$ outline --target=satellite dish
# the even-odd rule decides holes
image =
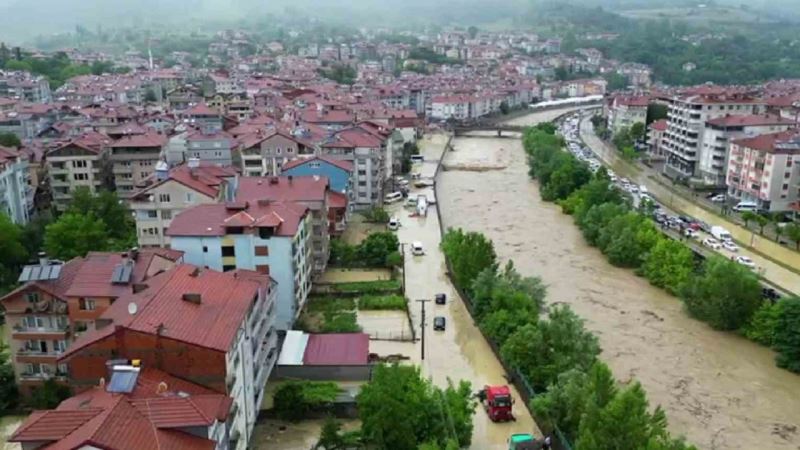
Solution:
[[[128,304],[128,311],[130,315],[134,315],[137,313],[138,309],[138,307],[136,303],[132,302]]]

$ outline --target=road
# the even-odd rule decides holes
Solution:
[[[436,293],[446,293],[447,305],[436,305],[433,301],[426,303],[425,338],[425,361],[419,361],[420,343],[414,344],[414,360],[420,363],[423,373],[439,386],[446,386],[449,378],[456,382],[462,379],[470,381],[474,390],[487,384],[506,384],[503,368],[484,339],[446,275],[444,257],[439,247],[441,236],[436,210],[438,205],[431,206],[426,217],[410,217],[411,210],[399,205],[393,205],[389,212],[400,218],[401,224],[398,234],[400,242],[404,244],[406,260],[406,294],[411,303],[412,321],[418,331],[422,323],[421,306],[416,299],[432,299]],[[479,407],[474,417],[473,439],[471,448],[481,450],[507,450],[506,440],[510,434],[518,432],[531,432],[538,436],[542,436],[524,405],[518,402],[514,408],[517,422],[501,423],[492,423]],[[433,135],[420,142],[420,150],[426,161],[414,169],[422,173],[423,178],[433,178],[446,141],[445,135]],[[433,332],[432,321],[435,316],[443,316],[446,321],[446,331]],[[410,244],[416,241],[421,242],[425,250],[425,256],[411,256]],[[411,189],[412,194],[423,193],[432,198],[433,188]],[[513,398],[520,399],[519,393],[513,389]]]
[[[774,262],[773,259],[777,259],[795,268],[800,268],[800,255],[773,242],[763,238],[735,224],[728,222],[672,192],[653,178],[658,176],[649,171],[641,170],[620,159],[615,150],[597,137],[588,116],[584,116],[580,126],[580,137],[599,159],[618,174],[647,187],[651,195],[664,205],[680,214],[691,216],[713,225],[721,225],[729,231],[740,246],[739,254],[749,256],[755,263],[759,272],[764,278],[785,290],[800,295],[800,275]],[[757,248],[760,252],[751,252],[747,247]],[[772,259],[764,258],[761,253],[769,254]],[[722,256],[731,256],[730,252],[724,251]]]

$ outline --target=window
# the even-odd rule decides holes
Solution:
[[[208,248],[207,246],[203,246],[202,251],[203,249],[203,253],[207,253],[208,252]]]
[[[59,374],[67,375],[68,373],[68,365],[66,364],[58,364],[57,369]]]
[[[255,256],[269,256],[269,248],[266,246],[257,246],[254,248],[255,252]]]
[[[88,174],[84,173],[74,173],[73,176],[74,180],[81,181],[89,180],[88,179]]]
[[[172,217],[172,211],[170,210],[163,210],[161,213],[162,220],[163,219],[171,219]]]
[[[171,201],[170,194],[166,193],[163,193],[159,194],[159,202],[164,203],[168,203]]]
[[[268,239],[272,237],[274,233],[274,229],[271,227],[260,227],[258,228],[259,236],[261,239]]]
[[[86,322],[77,321],[74,326],[75,332],[83,332],[88,330],[88,326]]]
[[[310,164],[309,162],[309,167],[313,169],[317,169],[320,168],[320,163],[318,162],[311,162]]]
[[[55,352],[61,353],[65,351],[67,347],[66,341],[64,340],[55,340],[57,341],[53,341],[53,347]]]
[[[39,300],[39,293],[37,292],[30,292],[25,295],[27,301],[32,304],[38,302]]]
[[[92,311],[96,309],[96,305],[94,300],[92,299],[80,298],[79,301],[79,309],[81,310],[88,311]]]
[[[789,186],[788,184],[783,184],[782,189],[784,190],[788,190]]]
[[[193,193],[189,192],[190,193],[186,193],[186,202],[189,203],[193,202]]]
[[[278,147],[277,149],[276,147],[276,151],[275,154],[280,155],[282,153],[282,149]]]
[[[223,272],[226,272],[231,271],[236,269],[236,266],[234,265],[223,265]]]
[[[83,160],[76,160],[72,161],[72,166],[75,168],[86,168],[87,166],[87,161]]]
[[[157,211],[153,210],[148,210],[147,213],[147,217],[150,218],[157,218]]]
[[[235,247],[231,246],[223,246],[222,249],[222,256],[225,257],[235,257]]]

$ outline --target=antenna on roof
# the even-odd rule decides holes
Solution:
[[[130,302],[127,307],[129,315],[135,315],[138,311],[138,305],[134,302]]]

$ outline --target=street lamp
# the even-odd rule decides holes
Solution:
[[[408,243],[401,242],[399,243],[400,247],[402,264],[402,288],[404,296],[406,292],[406,272],[405,261],[406,263],[405,245]]]

